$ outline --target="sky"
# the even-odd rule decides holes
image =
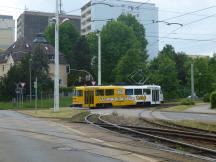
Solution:
[[[169,23],[179,23],[184,25],[181,27],[178,25],[167,25],[164,23],[159,23],[159,31],[160,35],[159,39],[160,49],[162,49],[165,44],[170,44],[174,46],[177,52],[185,52],[191,55],[212,55],[216,50],[216,0],[130,0],[132,1],[141,2],[145,2],[154,3],[159,9],[159,21],[165,20]],[[6,15],[10,15],[14,16],[14,19],[17,19],[19,15],[23,12],[25,8],[29,10],[52,12],[56,11],[55,10],[55,0],[0,0],[0,14]],[[80,15],[80,8],[90,0],[62,0],[63,4],[63,10],[66,12],[70,12],[70,14]],[[202,11],[191,14],[191,13],[181,17],[175,17],[189,12],[197,11],[198,9]],[[171,18],[173,19],[166,20],[166,19]]]

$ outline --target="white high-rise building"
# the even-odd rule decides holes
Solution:
[[[15,40],[15,21],[12,16],[4,15],[0,15],[0,48],[7,49]]]
[[[134,15],[139,22],[144,25],[146,33],[146,38],[148,42],[147,50],[148,50],[149,59],[151,59],[157,56],[159,49],[159,44],[158,40],[159,34],[159,28],[158,23],[152,23],[158,21],[158,8],[154,5],[156,4],[148,3],[144,3],[128,1],[118,0],[92,0],[81,8],[81,34],[84,35],[88,34],[90,32],[100,31],[102,28],[107,22],[108,21],[112,19],[117,19],[121,14],[125,14],[129,13],[133,15]]]

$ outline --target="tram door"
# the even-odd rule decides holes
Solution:
[[[93,107],[94,105],[94,91],[92,90],[88,90],[84,92],[84,97],[85,101],[84,99],[84,104],[89,107]]]
[[[152,90],[152,103],[155,104],[161,104],[159,103],[160,99],[159,94],[160,96],[159,90]]]

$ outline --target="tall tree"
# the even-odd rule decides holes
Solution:
[[[142,70],[143,71],[147,70],[146,69],[146,66],[144,62],[141,58],[141,52],[139,50],[135,49],[129,49],[125,55],[121,57],[115,69],[116,73],[116,81],[119,82],[125,82],[129,83],[131,82],[129,76],[131,73]],[[132,84],[134,84],[133,82]]]
[[[206,93],[209,93],[213,91],[212,86],[212,85],[214,82],[214,77],[209,67],[209,58],[198,58],[194,60],[194,69],[195,87],[195,91],[199,97],[203,97]]]
[[[39,87],[42,91],[47,92],[51,91],[53,89],[53,85],[50,77],[49,76],[49,61],[47,53],[43,45],[37,44],[34,48],[32,54],[32,64],[31,62],[32,70],[32,78],[34,81],[36,77],[38,78],[39,86]]]
[[[173,99],[178,97],[178,92],[177,94],[178,86],[179,82],[177,78],[177,74],[176,69],[175,62],[166,55],[162,54],[158,54],[160,55],[152,61],[150,66],[151,78],[151,83],[157,84],[161,86],[162,87],[165,99]]]
[[[179,95],[179,97],[183,98],[191,94],[190,87],[191,81],[190,72],[191,62],[191,58],[188,57],[185,53],[181,52],[180,53],[176,53],[174,60],[176,64],[177,78],[179,81],[179,87],[177,92]]]
[[[76,42],[80,35],[79,34],[76,30],[73,24],[69,21],[65,21],[64,23],[60,24],[59,31],[59,45],[60,51],[64,54],[66,58],[68,63],[71,65],[72,65],[72,61],[71,58],[72,58],[74,53],[73,50],[74,47]],[[54,25],[51,25],[47,27],[44,33],[46,38],[47,38],[48,42],[54,46],[55,40],[55,29]]]
[[[164,46],[164,47],[160,52],[161,55],[165,55],[169,57],[170,59],[174,60],[175,58],[176,53],[174,47],[171,45],[168,44]]]
[[[123,14],[118,17],[117,21],[121,22],[125,24],[132,29],[137,39],[141,44],[141,48],[142,52],[141,54],[143,55],[143,61],[147,61],[146,60],[148,57],[146,50],[147,45],[148,43],[146,39],[145,29],[143,25],[136,19],[136,17],[131,14]]]
[[[92,32],[87,35],[87,40],[90,53],[91,59],[91,70],[93,74],[95,77],[96,79],[98,74],[97,72],[98,68],[98,37],[96,33]]]
[[[73,62],[72,67],[78,69],[83,69],[89,71],[91,71],[91,59],[90,50],[88,46],[88,43],[86,37],[82,36],[77,40],[77,41],[74,48],[74,54],[72,60]]]
[[[118,62],[122,56],[124,56],[129,49],[134,49],[132,48],[140,49],[140,43],[137,39],[133,31],[133,30],[123,23],[122,22],[112,21],[107,24],[107,25],[103,27],[101,34],[102,44],[102,82],[111,83],[115,82],[115,67],[117,66]]]

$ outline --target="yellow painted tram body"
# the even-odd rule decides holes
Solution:
[[[160,87],[160,86],[151,85],[149,86],[85,86],[75,87],[73,94],[72,102],[72,106],[77,107],[89,108],[100,107],[110,107],[127,106],[138,105],[151,104],[149,105],[156,104],[160,104],[163,99],[162,94]]]

